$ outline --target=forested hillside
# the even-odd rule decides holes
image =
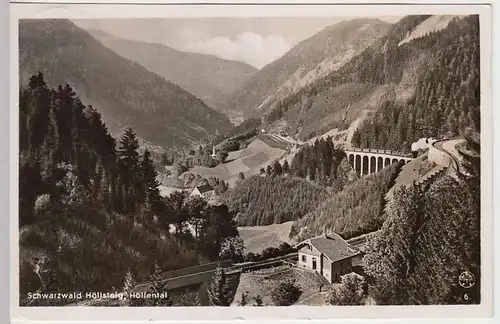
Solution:
[[[166,147],[180,146],[194,143],[218,130],[223,133],[232,127],[227,116],[213,110],[202,101],[182,88],[147,70],[139,64],[121,57],[69,21],[62,19],[47,19],[45,20],[21,20],[19,26],[19,59],[21,84],[26,85],[31,75],[41,71],[49,85],[53,87],[59,84],[70,84],[84,101],[98,108],[112,135],[116,137],[128,126],[134,128],[140,138],[154,144]]]
[[[131,128],[126,129],[118,144],[110,135],[97,110],[89,105],[84,105],[69,85],[49,89],[41,73],[31,77],[27,88],[20,89],[19,141],[19,203],[21,304],[27,303],[24,294],[29,291],[120,291],[127,272],[138,281],[146,281],[156,265],[163,271],[186,267],[208,260],[217,260],[224,239],[239,236],[233,217],[226,206],[209,206],[204,200],[190,199],[179,192],[165,199],[159,195],[157,174],[148,151],[139,155],[136,135]],[[195,224],[196,232],[193,236],[186,230],[188,223]]]
[[[194,94],[214,109],[220,109],[222,99],[246,81],[257,70],[251,66],[241,62],[225,60],[214,56],[195,53],[182,52],[160,44],[148,43],[116,38],[98,30],[89,30],[90,34],[119,55],[142,65],[150,71],[158,74]]]
[[[395,46],[390,50],[394,52],[396,62],[412,55],[416,55],[425,50],[429,51],[429,64],[419,72],[414,95],[407,102],[386,101],[373,117],[359,127],[353,138],[354,145],[361,147],[383,148],[404,151],[408,151],[412,142],[422,137],[449,137],[459,135],[460,131],[468,127],[479,129],[480,115],[479,108],[480,102],[479,67],[480,63],[479,40],[479,23],[478,16],[470,16],[463,19],[457,19],[451,22],[446,29],[412,41],[400,47]],[[382,66],[382,57],[378,63]]]
[[[236,187],[227,191],[223,196],[223,201],[233,211],[238,213],[237,218],[238,224],[247,226],[276,224],[298,219],[310,211],[321,201],[326,197],[327,190],[315,184],[300,178],[295,178],[284,176],[270,175],[264,177],[258,176],[254,176],[239,182]]]
[[[270,123],[280,120],[289,124],[293,134],[298,134],[301,139],[307,139],[333,128],[345,129],[359,117],[365,117],[367,112],[375,113],[374,117],[369,117],[357,130],[353,138],[353,146],[400,150],[407,151],[413,141],[421,137],[457,135],[460,127],[477,123],[479,96],[479,26],[478,15],[453,19],[445,28],[407,42],[403,42],[419,24],[427,20],[430,16],[407,16],[391,27],[386,34],[340,68],[312,84],[274,104],[265,119]]]
[[[481,304],[481,287],[480,200],[480,189],[479,176],[480,161],[476,158],[465,158],[467,169],[471,171],[469,176],[461,176],[459,181],[447,176],[443,176],[435,182],[426,190],[420,186],[415,186],[401,190],[396,194],[394,203],[387,212],[387,219],[380,231],[367,246],[365,260],[366,266],[365,270],[371,283],[370,292],[379,304],[419,305],[424,304]],[[475,285],[468,289],[460,287],[458,277],[465,271],[470,271],[476,278]],[[467,148],[477,156],[479,152],[477,142]]]
[[[385,205],[385,194],[392,187],[401,167],[401,164],[394,164],[379,172],[349,183],[340,191],[327,197],[301,219],[296,221],[292,227],[291,236],[296,236],[297,241],[327,233],[334,232],[340,234],[346,239],[366,233],[374,231],[380,228],[385,220],[385,216],[383,212]]]

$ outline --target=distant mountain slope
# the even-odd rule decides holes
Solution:
[[[290,134],[305,140],[335,128],[342,130],[348,129],[355,146],[401,150],[408,150],[412,142],[423,136],[457,135],[459,126],[468,124],[467,117],[470,111],[468,105],[476,106],[478,95],[479,56],[478,43],[479,32],[477,16],[458,18],[422,16],[407,16],[391,27],[386,34],[353,58],[342,67],[273,105],[265,119],[268,124],[286,124]],[[377,122],[372,122],[374,114]]]
[[[376,40],[385,34],[391,24],[375,19],[356,19],[349,21],[345,21],[326,28],[310,38],[303,41],[294,47],[282,57],[266,66],[255,74],[226,100],[225,108],[244,111],[248,115],[254,115],[265,112],[275,103],[301,89],[342,66]]]
[[[183,52],[160,44],[148,43],[116,38],[99,30],[87,30],[91,35],[112,50],[121,56],[136,62],[149,70],[162,76],[194,94],[215,109],[220,108],[222,98],[244,83],[257,70],[251,66],[241,62],[220,59],[214,56],[194,53]]]
[[[133,127],[139,137],[152,144],[167,146],[190,144],[210,134],[214,134],[217,130],[224,131],[231,127],[228,117],[211,109],[201,100],[178,86],[147,70],[138,64],[123,58],[106,47],[68,20],[60,19],[47,19],[43,20],[24,20],[19,23],[19,41],[20,83],[25,84],[28,77],[40,71],[51,86],[68,83],[85,102],[91,104],[100,111],[112,134],[116,136],[127,126]]]
[[[450,22],[454,19],[461,16],[446,15],[448,16],[434,16],[430,17],[418,25],[415,29],[411,31],[408,36],[397,45],[400,46],[405,43],[409,42],[415,39],[425,36],[430,33],[438,31],[447,27]]]

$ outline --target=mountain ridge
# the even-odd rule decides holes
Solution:
[[[280,58],[270,63],[257,72],[231,95],[225,100],[225,108],[241,110],[246,114],[251,116],[265,112],[269,106],[313,82],[327,70],[334,70],[345,64],[348,60],[368,46],[374,41],[384,35],[391,24],[377,19],[361,18],[341,22],[325,28],[314,35],[298,44]]]
[[[386,35],[376,41],[337,70],[332,72],[273,105],[270,111],[265,117],[268,128],[285,127],[290,135],[297,135],[302,141],[337,128],[339,136],[346,130],[355,145],[366,147],[400,150],[408,150],[410,145],[400,141],[403,137],[412,142],[423,136],[438,136],[432,133],[426,135],[422,129],[427,129],[433,123],[437,133],[450,132],[450,136],[457,135],[452,120],[460,117],[462,124],[467,124],[467,114],[471,111],[464,102],[459,102],[455,93],[465,91],[457,80],[471,84],[478,81],[477,16],[445,18],[446,25],[442,28],[436,28],[436,23],[430,24],[428,20],[443,22],[433,16],[424,15],[420,16],[406,16],[390,28]],[[385,128],[384,123],[390,122],[394,128],[402,128],[399,134],[380,138],[380,129]],[[463,94],[475,106],[479,94]],[[374,140],[365,138],[368,131],[383,146],[375,146]],[[402,41],[415,34],[415,30],[422,35],[402,44]],[[438,112],[429,112],[427,106],[436,104],[440,107],[433,107]],[[370,125],[373,115],[378,115],[377,125]],[[467,50],[460,41],[466,42],[473,47]],[[422,25],[431,26],[426,32]],[[359,125],[365,130],[356,132]],[[407,131],[405,127],[411,127],[411,132]],[[442,82],[435,75],[441,75]],[[459,71],[455,69],[464,64]],[[392,116],[385,116],[389,111]],[[446,119],[446,126],[441,122]],[[443,99],[436,100],[437,95]]]
[[[101,113],[112,134],[117,137],[126,126],[133,127],[139,137],[148,142],[166,147],[189,145],[217,131],[225,131],[231,128],[229,118],[207,106],[203,101],[175,84],[150,71],[138,64],[120,56],[103,45],[88,33],[65,19],[46,19],[44,20],[21,20],[19,27],[19,47],[20,81],[22,86],[30,75],[39,72],[43,73],[49,85],[69,84],[83,100],[97,108]]]
[[[159,43],[143,42],[116,37],[97,29],[87,29],[88,33],[108,48],[124,58],[131,60],[141,65],[150,71],[159,75],[192,93],[216,110],[220,110],[221,98],[228,95],[258,70],[243,62],[222,59],[215,56],[181,51]]]

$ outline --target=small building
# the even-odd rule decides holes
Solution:
[[[212,198],[215,192],[214,188],[208,184],[203,185],[199,186],[198,186],[193,189],[190,195],[191,196],[197,196],[202,197],[208,200]]]
[[[299,243],[295,247],[298,251],[298,267],[307,269],[318,272],[330,283],[340,282],[342,275],[352,272],[353,259],[361,253],[352,247],[341,237],[337,234],[327,234],[309,239]]]

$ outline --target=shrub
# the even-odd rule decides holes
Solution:
[[[271,293],[271,298],[273,302],[274,302],[276,306],[288,306],[294,304],[298,300],[302,293],[301,289],[292,283],[285,282],[278,285]]]
[[[37,215],[41,215],[47,211],[51,208],[51,198],[50,194],[42,194],[36,198],[35,205],[35,212]]]
[[[350,273],[343,276],[341,284],[335,285],[330,293],[329,300],[332,305],[363,305],[365,297],[365,285],[366,287],[365,281],[363,277],[355,273]]]

